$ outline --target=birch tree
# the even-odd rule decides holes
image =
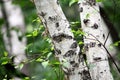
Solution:
[[[104,31],[104,30],[106,26],[102,24],[102,20],[101,18],[99,9],[98,4],[95,0],[81,0],[79,1],[79,5],[81,21],[82,28],[85,33],[84,40],[84,53],[86,54],[87,58],[87,64],[89,65],[90,71],[89,69],[90,73],[90,74],[92,78],[92,80],[113,80],[113,78],[110,71],[107,55],[107,51],[106,51],[105,47],[103,47],[105,42],[107,38],[107,34]]]
[[[65,16],[64,13],[63,13],[58,0],[34,0],[34,2],[36,6],[38,14],[38,15],[42,21],[44,26],[45,26],[46,30],[49,33],[50,37],[52,40],[55,50],[55,57],[59,57],[58,58],[62,66],[62,68],[66,76],[66,80],[91,80],[91,77],[90,77],[88,69],[84,61],[84,59],[81,53],[80,54],[80,49],[77,43],[74,39],[73,33],[71,32],[70,25]]]
[[[26,37],[24,36],[25,34],[25,27],[24,18],[21,10],[19,6],[18,5],[14,5],[12,4],[12,0],[3,0],[1,1],[2,5],[1,3],[2,7],[1,5],[2,9],[2,16],[5,20],[5,23],[3,27],[2,28],[3,37],[5,44],[6,50],[8,51],[9,55],[10,56],[14,56],[14,64],[17,66],[19,66],[21,62],[24,62],[22,61],[26,60],[25,50],[26,42]],[[20,71],[27,75],[28,73],[26,69],[24,69],[25,67]]]

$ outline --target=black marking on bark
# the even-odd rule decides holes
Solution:
[[[103,45],[100,43],[99,42],[98,47],[101,47]]]
[[[67,28],[72,28],[70,26]]]
[[[80,7],[79,11],[82,12],[83,12],[83,7]]]
[[[57,16],[50,16],[47,18],[51,21],[57,21]]]
[[[67,34],[61,33],[57,35],[56,34],[52,36],[52,39],[57,42],[59,43],[60,42],[64,39],[73,39],[73,37]]]
[[[50,16],[47,18],[51,20],[51,21],[55,20],[55,18]]]
[[[78,62],[84,62],[84,58],[82,53],[83,52],[79,53],[79,57]]]
[[[72,68],[71,71],[74,71],[75,69],[76,68]]]
[[[86,24],[91,20],[87,19],[85,19],[83,20],[84,24]]]
[[[75,51],[71,50],[69,50],[69,51],[65,53],[64,57],[73,57],[71,56],[75,55]]]
[[[56,4],[57,3],[59,6],[59,0],[57,0]]]
[[[69,75],[69,72],[64,71],[65,74],[68,75]]]
[[[96,5],[96,0],[90,0],[86,2],[90,4],[88,5],[94,6],[92,5]]]
[[[93,59],[93,60],[98,61],[102,60],[101,59],[101,57],[96,57],[94,58]]]
[[[44,17],[47,13],[41,11],[40,16]]]
[[[79,72],[77,73],[81,75],[83,73]]]
[[[57,55],[61,54],[61,51],[59,49],[55,49],[55,50],[57,54]]]
[[[102,74],[104,72],[99,72]]]
[[[87,60],[86,54],[83,54],[84,61],[85,60]]]
[[[98,24],[96,22],[92,27],[92,28],[97,29],[98,29]]]
[[[71,46],[70,48],[77,48],[77,42],[74,42]]]
[[[91,47],[95,47],[96,43],[94,42],[90,42],[89,46]]]
[[[74,67],[79,67],[79,64],[78,63],[74,63],[73,66]]]
[[[81,72],[82,78],[84,80],[92,80],[90,76],[90,74],[88,70],[84,70]]]
[[[105,34],[103,34],[103,38],[105,39]]]
[[[54,25],[57,27],[59,27],[59,22],[58,22]]]
[[[70,63],[71,65],[75,63],[75,61],[70,61]]]

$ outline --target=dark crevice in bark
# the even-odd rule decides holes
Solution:
[[[62,33],[58,34],[54,34],[52,37],[53,40],[59,43],[60,42],[64,39],[72,39],[74,38],[70,35],[64,34],[65,33]]]

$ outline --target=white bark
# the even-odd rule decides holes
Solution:
[[[89,66],[90,70],[90,74],[92,78],[92,80],[113,80],[113,78],[110,72],[110,70],[108,62],[107,53],[103,46],[102,47],[101,42],[102,44],[104,43],[107,36],[106,35],[106,34],[103,29],[105,29],[106,26],[103,25],[101,21],[101,16],[100,16],[98,4],[94,1],[96,0],[80,0],[79,2],[80,14],[81,18],[81,22],[82,28],[85,33],[84,40],[84,53],[86,54],[87,58],[87,62]]]
[[[115,56],[117,52],[117,50],[114,46],[110,46],[113,44],[113,40],[111,34],[110,35],[109,33],[110,33],[110,29],[108,27],[110,26],[107,26],[105,22],[103,17],[105,16],[101,16],[101,23],[103,27],[104,25],[103,30],[104,30],[103,33],[104,31],[106,38],[107,36],[109,37],[108,38],[106,42],[105,46],[108,50],[110,52],[111,56]],[[99,7],[104,8],[104,4],[103,6],[102,2],[100,2],[98,3]],[[109,35],[109,36],[108,36],[108,33]]]
[[[26,39],[27,38],[23,37],[22,38],[21,42],[19,39],[20,36],[24,36],[25,32],[25,28],[24,19],[22,13],[22,12],[19,6],[15,5],[13,5],[11,0],[3,0],[4,2],[5,10],[9,25],[9,34],[10,32],[9,36],[10,35],[8,38],[6,31],[7,33],[7,28],[4,26],[2,30],[2,31],[4,35],[3,37],[4,37],[5,46],[7,50],[9,53],[9,55],[14,56],[15,56],[15,57],[14,61],[17,66],[20,62],[21,62],[26,59],[25,53]]]
[[[60,62],[61,62],[63,70],[65,73],[67,77],[67,80],[91,80],[89,74],[88,70],[85,64],[84,60],[82,56],[83,55],[79,53],[80,51],[80,49],[77,43],[74,39],[73,33],[71,31],[69,23],[66,18],[64,14],[61,9],[60,4],[59,6],[58,0],[34,0],[38,13],[39,16],[43,23],[45,27],[48,31],[54,45],[55,51],[56,51],[55,56],[58,57]]]

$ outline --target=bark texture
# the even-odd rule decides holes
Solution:
[[[18,64],[26,58],[25,54],[26,38],[24,36],[25,32],[25,28],[24,19],[22,13],[22,12],[19,6],[15,5],[13,5],[11,0],[2,0],[4,1],[5,13],[4,12],[3,16],[5,15],[6,17],[7,25],[4,26],[2,32],[3,30],[5,45],[7,50],[11,56],[15,56],[15,60],[14,60],[16,65]]]
[[[90,74],[92,78],[92,80],[113,80],[113,78],[110,71],[107,55],[107,53],[102,44],[104,44],[105,41],[107,36],[106,37],[106,32],[105,34],[104,30],[106,26],[102,24],[103,22],[101,21],[101,17],[99,12],[99,8],[98,5],[95,0],[81,0],[79,1],[79,5],[81,21],[82,28],[85,33],[84,40],[84,53],[86,54],[87,58],[87,63],[89,67]]]
[[[65,73],[66,77],[67,75],[67,80],[91,80],[88,69],[84,61],[82,54],[80,53],[80,49],[77,43],[74,39],[73,33],[71,32],[70,25],[65,16],[64,13],[63,13],[58,0],[34,0],[38,13],[39,16],[43,23],[45,27],[48,31],[54,45],[55,50],[56,52],[55,51],[55,56],[58,57],[60,62],[61,62],[62,68]]]
[[[18,66],[18,65],[26,59],[25,50],[26,42],[26,38],[24,34],[25,34],[25,29],[24,18],[21,10],[19,6],[17,5],[12,4],[12,0],[3,0],[1,1],[2,5],[2,16],[5,20],[5,24],[2,29],[3,37],[6,49],[8,51],[9,55],[10,56],[14,56],[14,64]],[[23,73],[27,75],[28,75],[28,73],[27,69],[24,69],[27,67],[25,67],[20,71]]]

